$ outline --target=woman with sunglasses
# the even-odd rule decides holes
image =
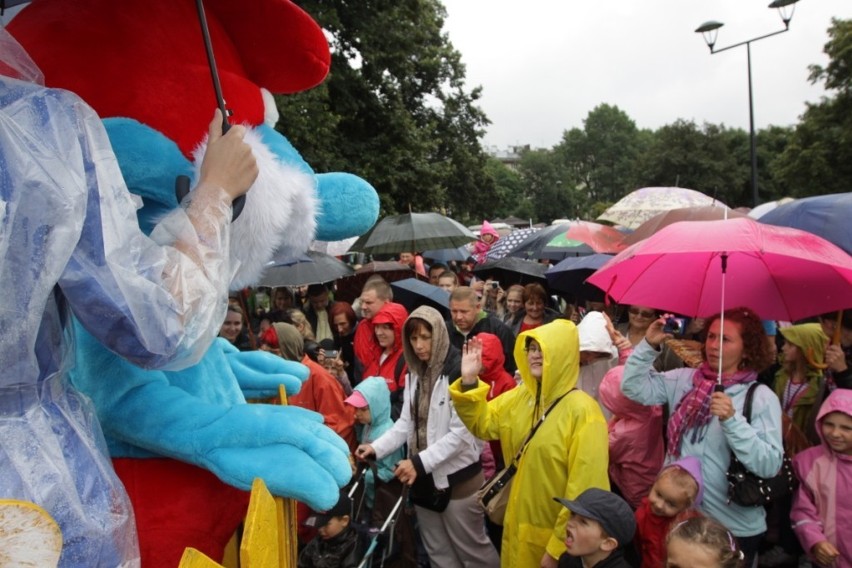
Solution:
[[[653,308],[637,305],[630,305],[627,311],[628,315],[628,321],[618,324],[616,328],[623,336],[627,338],[634,347],[641,342],[644,338],[648,328],[659,316],[659,312]]]

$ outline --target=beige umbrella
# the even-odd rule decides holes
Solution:
[[[647,187],[636,190],[625,196],[605,211],[597,220],[604,220],[633,229],[637,228],[644,222],[658,214],[679,208],[703,206],[726,207],[726,205],[700,192],[691,189],[676,187]]]

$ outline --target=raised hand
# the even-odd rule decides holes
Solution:
[[[461,372],[462,384],[466,386],[471,386],[476,384],[478,380],[478,376],[482,369],[482,342],[476,336],[467,340],[463,346],[462,351]]]

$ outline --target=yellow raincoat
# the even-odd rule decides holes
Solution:
[[[554,500],[554,496],[573,499],[590,487],[609,490],[607,425],[597,402],[583,391],[575,390],[556,404],[525,450],[513,482],[505,518],[501,555],[502,567],[523,568],[538,567],[545,550],[557,560],[564,551],[565,528],[570,512]],[[451,385],[450,392],[457,413],[473,434],[484,440],[500,439],[507,463],[515,455],[527,434],[541,415],[555,399],[576,386],[579,370],[579,342],[577,327],[568,320],[558,320],[521,334],[515,344],[514,354],[523,382],[519,387],[506,392],[491,401],[486,401],[489,385],[481,381],[474,389],[462,392],[460,379]],[[537,340],[543,352],[543,374],[540,382],[531,376],[525,350],[528,337]]]

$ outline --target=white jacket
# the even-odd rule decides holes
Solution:
[[[483,442],[475,438],[461,421],[455,410],[448,390],[450,378],[442,373],[433,387],[427,423],[427,447],[418,454],[426,472],[432,474],[437,488],[441,489],[449,487],[447,476],[479,460]],[[371,444],[375,451],[378,460],[401,447],[408,439],[409,433],[415,426],[412,416],[410,395],[417,387],[418,377],[409,373],[403,395],[403,405],[400,417],[392,427]]]

